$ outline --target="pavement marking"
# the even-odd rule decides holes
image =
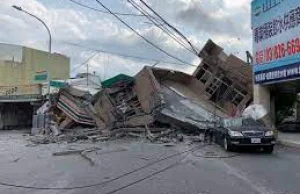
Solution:
[[[248,178],[239,170],[238,169],[231,166],[224,161],[218,160],[221,161],[222,165],[224,165],[226,169],[228,174],[232,175],[248,184],[252,189],[258,193],[263,194],[276,194],[276,192],[266,187],[258,185],[252,181]]]

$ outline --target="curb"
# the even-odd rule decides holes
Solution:
[[[279,144],[291,147],[300,148],[300,143],[287,142],[287,141],[278,140],[278,142]]]

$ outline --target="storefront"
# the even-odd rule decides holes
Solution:
[[[252,13],[253,47],[253,52],[254,60],[253,65],[254,87],[254,102],[262,104],[269,112],[270,121],[274,123],[278,122],[278,113],[280,107],[286,103],[287,107],[297,102],[297,94],[300,93],[300,0],[254,0],[252,3]]]

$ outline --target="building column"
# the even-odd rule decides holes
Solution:
[[[1,131],[4,127],[3,118],[2,114],[3,116],[3,107],[1,103],[0,104],[0,129]]]
[[[275,126],[276,122],[276,116],[275,101],[275,95],[271,93],[270,100],[270,115],[272,120]]]
[[[275,102],[273,98],[271,98],[271,95],[270,88],[266,86],[259,85],[255,85],[253,86],[254,100],[254,104],[259,104],[263,106],[266,110],[269,113],[264,117],[262,118],[263,122],[268,126],[275,129]]]

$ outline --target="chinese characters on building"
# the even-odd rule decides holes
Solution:
[[[292,29],[300,25],[300,7],[296,7],[298,8],[293,9],[288,12],[284,13],[284,15],[278,17],[273,19],[272,21],[267,22],[260,26],[254,29],[254,34],[253,32],[254,37],[254,41],[257,43],[275,36],[284,32],[290,29]]]

